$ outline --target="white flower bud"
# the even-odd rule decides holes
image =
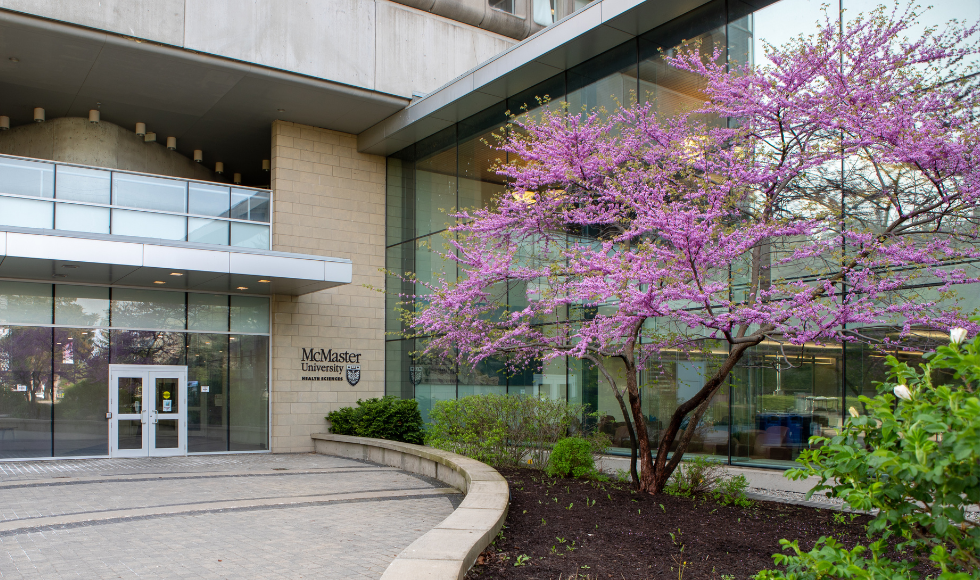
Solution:
[[[911,401],[912,398],[910,390],[904,385],[897,385],[893,390],[895,396],[902,400]]]
[[[853,406],[848,409],[850,414],[853,418],[857,418],[861,415],[860,414]]]
[[[957,345],[961,344],[967,335],[967,330],[961,327],[957,327],[950,330],[950,339],[952,343]]]

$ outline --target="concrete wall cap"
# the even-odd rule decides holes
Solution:
[[[387,463],[398,462],[402,469],[426,475],[436,474],[436,478],[453,486],[458,485],[448,479],[465,482],[464,498],[459,507],[446,519],[403,550],[385,571],[381,580],[460,580],[504,525],[509,505],[509,487],[505,478],[488,465],[461,455],[419,445],[369,438],[318,433],[311,435],[318,453],[335,454],[349,457],[366,458],[377,457],[380,449],[390,451],[381,454]],[[433,463],[449,469],[428,469]],[[406,461],[405,456],[415,457],[421,460]]]

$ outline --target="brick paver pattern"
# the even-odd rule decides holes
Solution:
[[[0,579],[121,578],[379,578],[392,559],[409,544],[448,516],[462,497],[439,482],[422,478],[401,470],[342,458],[309,454],[284,455],[252,454],[174,458],[78,460],[0,463]]]

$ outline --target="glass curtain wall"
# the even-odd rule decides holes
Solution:
[[[131,289],[0,281],[0,458],[95,456],[108,455],[108,367],[112,364],[184,365],[188,366],[188,452],[268,450],[269,334],[269,303],[266,297],[233,296]]]
[[[663,56],[681,45],[696,46],[705,59],[718,47],[729,62],[765,65],[764,43],[779,45],[797,35],[814,32],[822,18],[822,0],[790,0],[753,2],[716,0],[489,108],[388,158],[388,194],[387,269],[416,278],[417,284],[389,274],[388,281],[386,393],[418,400],[425,417],[435,401],[486,392],[565,399],[596,412],[596,427],[612,438],[612,452],[628,452],[629,438],[618,402],[590,362],[574,359],[557,359],[510,377],[491,361],[463,374],[444,362],[414,359],[415,343],[397,336],[403,330],[399,310],[424,303],[425,285],[439,275],[455,279],[454,265],[432,252],[445,250],[445,232],[451,208],[489,206],[506,185],[493,171],[494,163],[511,161],[495,148],[493,135],[507,122],[506,111],[520,115],[545,103],[567,102],[570,111],[610,110],[638,99],[652,104],[658,114],[671,115],[694,109],[702,102],[703,78],[669,67]],[[857,395],[875,393],[874,383],[885,378],[884,354],[857,344],[808,344],[796,348],[769,341],[754,349],[738,366],[704,418],[688,451],[735,463],[788,468],[814,434],[832,435],[841,425],[848,406],[857,405]],[[706,340],[698,356],[666,352],[640,376],[642,404],[652,444],[659,441],[661,430],[678,405],[694,393],[728,352],[726,344]],[[925,25],[942,24],[952,17],[980,21],[980,0],[939,0],[925,16]],[[916,349],[899,356],[911,362],[946,338],[939,332],[920,330],[912,340]],[[848,18],[876,7],[874,0],[838,0],[827,6],[832,19],[842,10]],[[964,291],[958,300],[964,312],[977,312],[977,292]],[[526,300],[526,288],[508,288],[506,297],[513,308]],[[928,299],[931,284],[923,285],[895,299]],[[839,212],[860,212],[848,200],[823,200]],[[861,329],[863,336],[898,336],[894,328]],[[594,308],[570,308],[567,317],[587,319]],[[835,181],[845,179],[844,161],[827,170]],[[398,295],[418,296],[406,303]],[[791,248],[770,248],[771,253]]]

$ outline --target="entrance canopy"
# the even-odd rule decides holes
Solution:
[[[160,289],[269,295],[273,294],[302,295],[350,283],[352,278],[352,262],[344,259],[234,247],[112,235],[88,234],[51,230],[4,227],[0,229],[0,278],[62,283],[112,285]]]

